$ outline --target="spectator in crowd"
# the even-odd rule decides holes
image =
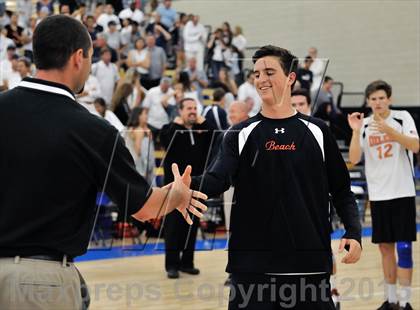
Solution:
[[[107,48],[103,48],[101,51],[101,60],[98,62],[92,65],[92,74],[98,79],[102,92],[102,96],[109,107],[111,105],[111,101],[114,90],[117,83],[119,79],[119,75],[117,66],[113,63],[111,63],[111,51]]]
[[[13,54],[11,57],[10,61],[11,65],[10,70],[6,72],[3,76],[3,86],[0,86],[0,89],[4,90],[8,90],[12,89],[17,86],[22,79],[18,71],[18,61],[19,57],[17,54]]]
[[[154,171],[155,167],[155,150],[151,131],[147,125],[148,114],[147,109],[141,107],[137,107],[132,110],[132,114],[128,125],[129,129],[129,137],[133,140],[134,162],[135,162],[137,171],[147,180],[149,184],[155,184],[155,175]]]
[[[224,100],[225,92],[223,88],[216,88],[213,93],[213,103],[205,108],[202,114],[207,121],[210,127],[214,129],[220,130],[224,130],[229,127],[227,119],[227,115],[226,111],[222,108],[224,104]]]
[[[147,26],[145,30],[146,34],[154,35],[154,36],[156,40],[156,46],[158,46],[162,48],[166,53],[167,51],[167,44],[171,39],[172,38],[168,28],[163,24],[161,22],[161,16],[157,12],[153,12],[151,21]]]
[[[61,15],[71,16],[70,6],[66,4],[60,4],[60,6],[59,10]]]
[[[19,22],[18,22],[21,27],[25,28],[29,25],[29,21],[32,16],[33,8],[33,1],[31,0],[17,0],[16,4],[16,8],[18,16]]]
[[[209,84],[208,81],[207,76],[203,70],[199,70],[197,67],[197,61],[195,57],[192,57],[188,59],[187,63],[187,67],[185,71],[188,75],[192,86],[197,92],[200,99],[201,101],[202,97],[201,93],[203,88],[207,88]]]
[[[172,42],[176,55],[176,67],[179,68],[184,68],[185,61],[184,38],[184,30],[185,26],[188,21],[188,16],[184,13],[180,13],[179,15],[179,19],[175,22],[174,27],[171,32],[172,38]]]
[[[170,30],[173,28],[177,18],[177,11],[171,7],[172,5],[172,0],[164,0],[159,6],[156,11],[161,17],[161,22],[166,28],[166,29]]]
[[[151,0],[149,1],[148,1],[144,10],[147,15],[149,15],[157,9],[159,5],[159,1],[157,0]]]
[[[96,3],[96,6],[94,10],[93,15],[95,19],[95,21],[104,13],[105,9],[105,4],[101,2],[97,2],[99,3]],[[103,31],[103,29],[102,27],[98,25],[100,27],[101,27]]]
[[[29,22],[29,26],[25,28],[22,34],[23,38],[23,42],[24,44],[22,48],[23,50],[24,56],[28,58],[32,63],[33,61],[33,48],[32,41],[33,33],[35,29],[37,22],[36,18],[34,17],[30,17]]]
[[[114,21],[117,26],[120,26],[120,21],[118,17],[114,13],[114,8],[111,4],[107,4],[104,11],[97,19],[97,24],[101,26],[104,30],[104,31],[108,30],[108,25],[110,21]]]
[[[332,92],[332,88],[334,81],[330,76],[325,76],[321,89],[318,92],[318,88],[316,91],[312,92],[312,98],[314,102],[315,109],[314,113],[315,112],[322,107],[320,106],[327,104],[327,102],[330,107],[334,112],[338,112],[338,111],[335,106]]]
[[[318,50],[314,47],[310,47],[308,51],[308,55],[313,59],[313,63],[311,64],[310,69],[312,71],[313,75],[313,82],[311,88],[311,92],[315,92],[319,90],[319,89],[322,85],[323,79],[327,64],[327,59],[318,58]]]
[[[64,5],[68,6],[69,13],[70,15],[74,13],[75,11],[79,6],[80,0],[58,0],[60,7],[64,6]]]
[[[166,62],[167,60],[165,52],[161,47],[156,46],[156,41],[154,35],[147,35],[146,40],[147,50],[150,55],[150,65],[148,70],[148,74],[142,75],[141,80],[143,86],[147,89],[158,86],[166,68]]]
[[[308,90],[303,88],[297,90],[293,90],[291,94],[291,101],[292,107],[296,109],[299,112],[306,115],[311,115],[311,98]]]
[[[219,74],[219,79],[211,83],[211,88],[218,88],[220,87],[224,89],[226,93],[225,96],[224,101],[225,105],[225,109],[228,109],[231,102],[233,102],[237,93],[237,86],[234,80],[230,77],[229,72],[227,68],[224,67],[220,69]]]
[[[131,109],[128,103],[127,99],[133,91],[133,86],[129,83],[123,83],[117,87],[112,98],[111,105],[111,109],[115,114],[121,122],[122,124],[126,126],[128,122],[131,113]]]
[[[144,13],[138,8],[137,7],[136,1],[132,1],[129,6],[121,11],[118,16],[121,20],[126,19],[136,22],[138,25],[142,23],[144,19]]]
[[[5,59],[7,56],[8,52],[8,48],[15,45],[13,41],[13,40],[7,37],[6,36],[7,31],[0,25],[0,61]]]
[[[84,3],[80,3],[78,7],[72,14],[73,17],[83,23],[85,23],[88,15],[87,16],[86,4]]]
[[[24,57],[20,57],[18,60],[17,66],[17,70],[19,73],[21,79],[25,78],[26,77],[31,77],[32,74],[31,69],[31,62],[28,58]]]
[[[304,62],[302,66],[298,68],[297,73],[297,80],[300,84],[301,88],[310,91],[313,81],[313,74],[311,70],[310,71],[310,67],[313,62],[313,60],[311,56],[306,56]]]
[[[194,99],[197,105],[197,111],[201,116],[203,111],[203,106],[200,101],[198,91],[195,89],[190,81],[188,73],[184,71],[185,72],[180,72],[177,79],[178,83],[174,86],[175,91],[177,90],[180,85],[182,93],[182,98],[179,99],[187,98],[191,98]],[[177,103],[181,102],[177,99]]]
[[[230,25],[228,22],[224,22],[222,25],[222,34],[223,42],[224,42],[226,46],[230,46],[232,42],[233,37],[233,33],[231,29]]]
[[[125,127],[120,121],[116,115],[110,110],[107,107],[106,103],[104,99],[100,97],[97,97],[93,102],[94,108],[95,106],[95,111],[90,112],[101,117],[105,119],[121,133],[123,133],[125,129]]]
[[[192,175],[198,175],[204,171],[207,156],[211,139],[211,132],[206,120],[201,116],[197,114],[197,109],[196,102],[190,98],[185,98],[180,102],[179,111],[180,116],[176,117],[173,122],[162,127],[161,139],[162,143],[166,149],[166,155],[164,163],[164,175],[165,185],[173,181],[170,172],[172,163],[177,163],[181,169],[190,164],[193,168]],[[193,275],[198,275],[200,271],[194,265],[194,254],[195,244],[199,223],[199,219],[194,217],[192,226],[184,225],[184,220],[181,214],[175,212],[170,216],[166,216],[164,233],[165,241],[165,267],[168,278],[172,279],[179,278],[179,271]],[[179,131],[185,132],[189,134],[180,134]]]
[[[97,78],[91,73],[86,81],[82,92],[81,93],[76,95],[77,99],[78,97],[78,102],[82,105],[89,111],[94,114],[95,108],[93,104],[94,100],[97,98],[101,97],[102,93],[101,87],[99,82]]]
[[[43,10],[45,12],[47,16],[53,14],[54,12],[53,1],[51,0],[40,0],[36,2],[36,11],[39,17],[42,13]]]
[[[122,44],[124,47],[123,55],[126,56],[128,55],[129,51],[135,48],[135,43],[137,39],[142,38],[138,23],[135,21],[129,20],[125,20],[128,25],[121,30],[122,42]],[[123,23],[124,25],[124,20]]]
[[[147,90],[141,85],[140,78],[140,74],[135,69],[131,68],[129,68],[126,72],[124,78],[125,79],[120,79],[119,83],[128,83],[132,85],[133,87],[133,91],[129,96],[127,99],[130,108],[132,109],[135,107],[140,106],[141,103],[144,99],[147,92]]]
[[[221,28],[217,28],[211,35],[207,45],[209,55],[211,55],[210,60],[210,64],[213,81],[216,81],[219,77],[219,72],[222,68],[226,66],[225,64],[224,51],[226,51],[227,47],[226,43],[224,42],[223,31]]]
[[[232,41],[232,45],[236,46],[236,47],[241,54],[242,59],[244,56],[245,50],[247,43],[247,41],[243,34],[243,32],[242,27],[238,26],[235,27],[234,35]]]
[[[188,59],[192,57],[195,57],[197,61],[197,66],[198,70],[204,70],[204,53],[205,43],[207,40],[207,34],[206,30],[203,25],[199,21],[199,15],[194,15],[191,20],[186,23],[183,34],[184,40],[184,47],[186,58]]]
[[[106,31],[104,31],[103,36],[106,42],[106,45],[117,55],[117,59],[120,59],[120,55],[119,57],[121,46],[121,42],[122,40],[120,31],[118,31],[117,26],[117,25],[114,20],[110,20]]]
[[[250,111],[249,112],[249,116],[251,117],[259,113],[261,108],[261,102],[262,104],[261,98],[258,93],[254,85],[254,74],[251,70],[247,74],[247,78],[246,82],[241,85],[240,86],[238,90],[238,100],[243,102],[248,101]]]
[[[13,43],[7,47],[6,52],[7,52],[6,57],[2,58],[0,58],[0,75],[4,75],[8,74],[9,71],[11,71],[12,65],[12,59],[15,54],[16,54],[16,48]]]
[[[233,76],[235,81],[236,85],[240,85],[244,83],[243,61],[241,54],[241,53],[237,48],[236,46],[232,45],[230,45],[228,49],[229,49],[229,53],[225,54],[228,58],[225,62],[227,66],[230,70],[230,75]]]
[[[129,51],[127,60],[127,64],[129,68],[133,68],[142,76],[148,75],[151,61],[151,55],[149,49],[145,48],[147,47],[143,38],[138,38],[135,42],[135,49]]]
[[[87,29],[92,41],[93,51],[92,62],[94,63],[100,60],[100,56],[101,46],[99,46],[98,41],[98,34],[102,32],[102,27],[96,25],[95,21],[95,17],[89,14],[86,18],[86,25]]]
[[[158,142],[159,136],[160,131],[164,125],[169,123],[169,115],[171,109],[175,108],[175,104],[174,91],[171,87],[171,78],[163,77],[160,82],[160,85],[152,88],[148,91],[142,105],[144,108],[148,109],[148,125],[152,132],[155,142]]]
[[[12,39],[14,43],[17,48],[21,48],[23,46],[24,40],[23,36],[22,35],[24,30],[25,29],[18,25],[18,16],[16,13],[12,13],[10,17],[10,24],[5,27],[5,28],[7,32],[6,36],[11,39]]]

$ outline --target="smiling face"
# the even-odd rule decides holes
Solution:
[[[290,97],[291,88],[296,78],[296,74],[293,72],[286,76],[281,66],[278,58],[274,56],[266,56],[257,60],[254,66],[254,85],[264,104],[271,105],[278,104],[282,104],[286,95]]]

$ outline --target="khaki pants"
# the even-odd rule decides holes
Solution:
[[[82,303],[80,279],[75,266],[71,263],[64,264],[60,262],[30,259],[16,257],[14,258],[0,258],[0,308],[3,310],[24,310],[49,309],[53,310],[68,309],[82,310]]]

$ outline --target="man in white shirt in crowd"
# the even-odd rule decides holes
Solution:
[[[185,26],[183,34],[184,40],[184,48],[186,55],[187,60],[192,57],[195,57],[197,61],[197,67],[199,70],[203,70],[204,64],[204,54],[205,44],[207,40],[207,32],[205,28],[199,21],[199,16],[194,14],[192,21],[187,22]]]
[[[12,41],[12,44],[8,46],[6,50],[6,55],[5,53],[4,58],[0,58],[0,76],[1,80],[3,80],[5,75],[7,75],[10,70],[11,72],[12,67],[12,63],[11,62],[12,58],[15,54],[16,48]],[[1,41],[1,37],[0,39]]]
[[[308,51],[308,55],[313,59],[313,61],[310,67],[311,72],[312,70],[313,76],[313,81],[311,87],[311,92],[317,92],[322,85],[324,73],[325,73],[327,63],[327,59],[322,58],[318,58],[318,50],[314,47],[310,47]]]
[[[18,71],[18,61],[19,57],[17,54],[13,54],[11,58],[11,69],[4,74],[3,77],[3,86],[0,86],[3,90],[8,90],[12,89],[17,86],[22,79]]]
[[[124,9],[120,12],[118,16],[121,20],[128,19],[132,20],[139,24],[143,21],[144,17],[144,16],[143,12],[139,9],[137,8],[135,0],[132,0],[128,8]]]
[[[97,78],[91,73],[86,81],[82,92],[81,93],[76,95],[77,99],[78,102],[82,105],[89,111],[94,114],[95,114],[96,110],[94,105],[93,104],[94,100],[102,95],[101,87],[99,82]]]
[[[102,95],[108,107],[110,106],[112,97],[116,84],[119,79],[119,75],[117,66],[113,63],[111,63],[111,53],[109,49],[105,47],[105,48],[101,49],[101,60],[98,62],[92,65],[92,73],[98,80],[102,91]]]
[[[101,26],[101,28],[102,26],[104,31],[108,30],[108,24],[110,21],[114,21],[118,27],[119,29],[120,27],[120,21],[118,17],[114,13],[114,9],[112,5],[111,4],[107,4],[105,8],[105,11],[99,16],[97,20],[97,24]]]
[[[251,117],[259,113],[259,112],[261,108],[261,99],[254,85],[254,74],[251,70],[247,74],[247,80],[239,87],[238,92],[238,100],[241,101],[248,102],[252,102],[252,107],[250,107],[249,117],[250,116]]]
[[[164,125],[169,123],[169,119],[168,112],[171,109],[176,107],[176,104],[174,95],[174,91],[171,87],[172,80],[167,77],[163,77],[160,82],[160,85],[152,88],[149,90],[143,102],[142,106],[148,109],[148,123],[149,127],[152,132],[154,140],[157,141],[160,131]]]

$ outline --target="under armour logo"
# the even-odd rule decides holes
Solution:
[[[275,134],[279,134],[280,133],[284,134],[285,133],[285,129],[283,128],[280,129],[276,128],[275,129]]]

